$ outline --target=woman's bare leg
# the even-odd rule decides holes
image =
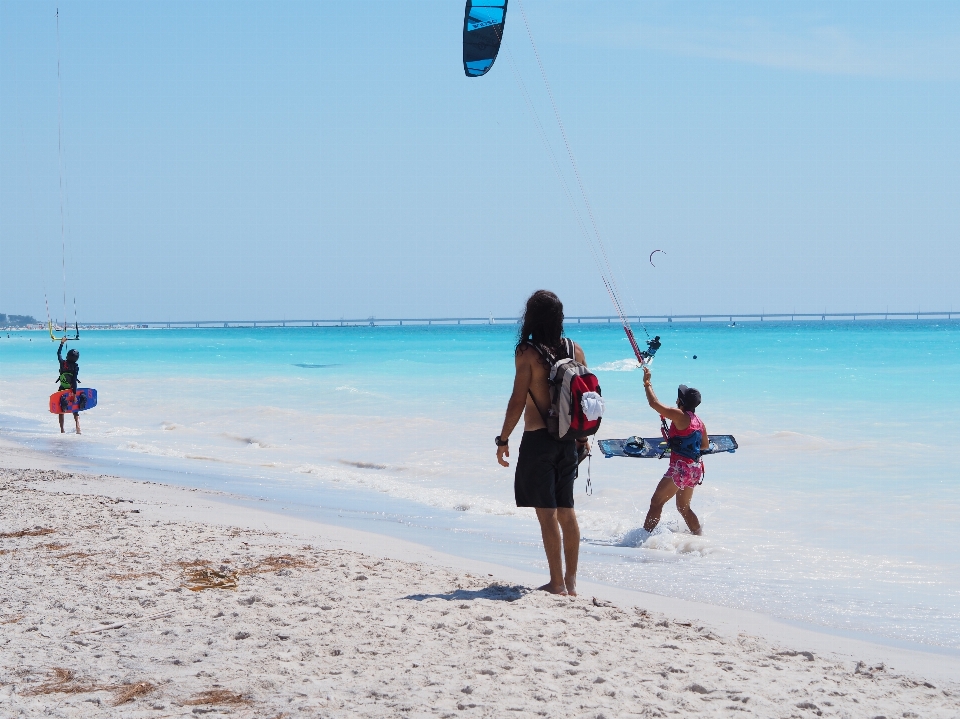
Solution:
[[[64,433],[64,417],[63,413],[59,413],[58,416],[59,420],[59,424],[61,433]]]
[[[659,523],[663,507],[673,496],[677,494],[678,490],[672,479],[665,477],[660,482],[651,499],[650,508],[647,514],[644,524],[644,529],[649,532],[653,531]]]
[[[702,535],[702,528],[698,518],[690,507],[694,490],[695,489],[691,487],[678,491],[676,498],[676,504],[678,511],[684,519],[691,532],[695,535]]]

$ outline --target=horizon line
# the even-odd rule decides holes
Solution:
[[[86,329],[117,327],[150,329],[155,328],[189,328],[294,327],[381,326],[387,325],[478,324],[518,323],[520,317],[412,317],[408,318],[368,316],[364,318],[251,320],[187,320],[95,322],[75,323]],[[960,314],[960,311],[945,310],[939,311],[884,312],[750,313],[629,315],[625,319],[629,322],[734,322],[738,320],[753,321],[811,321],[913,319],[953,319],[952,314]],[[621,318],[615,315],[565,316],[565,323],[588,324],[621,324]],[[29,323],[16,329],[47,329],[44,323]]]

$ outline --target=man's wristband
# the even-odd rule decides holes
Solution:
[[[508,446],[509,438],[505,440],[501,439],[501,436],[498,435],[495,439],[496,444],[499,448],[500,447]]]

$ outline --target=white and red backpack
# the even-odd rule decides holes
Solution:
[[[562,338],[562,348],[567,356],[559,358],[546,348],[533,343],[528,343],[537,350],[549,365],[548,383],[550,388],[551,405],[546,413],[542,410],[531,393],[531,398],[543,418],[549,432],[555,439],[564,440],[583,439],[596,433],[600,425],[604,409],[604,405],[598,380],[586,367],[575,360],[575,343],[568,338]]]

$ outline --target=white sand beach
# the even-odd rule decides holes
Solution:
[[[185,716],[288,717],[502,716],[647,717],[674,715],[790,717],[960,717],[960,661],[954,656],[892,648],[791,627],[766,617],[587,584],[575,600],[531,591],[538,577],[458,558],[385,537],[305,521],[231,504],[225,495],[110,477],[70,474],[48,469],[2,469],[0,516],[0,715],[7,717],[176,717]]]

